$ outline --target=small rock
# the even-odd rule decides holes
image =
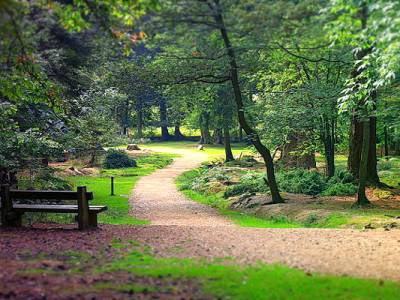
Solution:
[[[204,150],[204,145],[200,144],[199,144],[197,148],[197,150],[201,150],[200,151]]]
[[[370,222],[369,224],[365,225],[364,228],[365,229],[374,229],[376,228],[372,226]]]

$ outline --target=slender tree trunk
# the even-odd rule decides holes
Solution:
[[[239,124],[239,142],[242,142],[243,140],[243,130],[241,126]]]
[[[370,146],[370,130],[371,128],[369,119],[362,122],[363,126],[363,134],[362,145],[361,158],[359,170],[359,183],[358,187],[357,200],[355,204],[357,206],[365,206],[371,203],[370,202],[367,197],[366,194],[367,173],[368,171],[368,162]]]
[[[384,155],[387,160],[389,159],[389,148],[388,133],[387,126],[385,123],[384,128]]]
[[[238,68],[234,49],[230,41],[226,27],[223,18],[219,0],[214,0],[215,7],[214,18],[219,27],[222,38],[228,55],[230,68],[230,78],[234,93],[239,123],[243,129],[250,138],[252,143],[263,158],[266,168],[267,176],[267,180],[271,193],[273,203],[280,203],[284,202],[279,192],[278,186],[276,181],[273,161],[271,155],[270,150],[262,144],[260,138],[253,128],[250,127],[245,116],[243,100],[238,75]]]
[[[395,144],[395,154],[396,156],[400,156],[400,141],[396,141]]]
[[[226,124],[224,124],[224,139],[225,157],[225,161],[229,162],[234,160],[234,157],[232,152],[231,143],[231,139],[229,130],[229,126]]]
[[[200,128],[201,136],[200,144],[212,144],[209,126],[209,114],[208,112],[204,112],[200,114],[199,124]]]
[[[326,168],[326,176],[330,178],[330,177],[334,176],[335,172],[335,121],[329,122],[330,121],[325,121],[323,127],[323,140],[325,156]]]
[[[136,136],[138,138],[142,138],[143,136],[143,118],[142,103],[140,99],[137,100],[136,108],[137,116],[136,115],[137,127],[136,125],[137,129]]]
[[[168,131],[167,111],[167,108],[166,103],[164,99],[160,99],[159,104],[160,113],[161,135],[161,139],[165,141],[170,139],[170,135]]]
[[[214,131],[214,133],[215,143],[221,145],[224,143],[223,140],[223,135],[222,130],[223,129],[219,128]]]

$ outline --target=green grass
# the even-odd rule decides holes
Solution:
[[[220,299],[256,300],[260,299],[297,299],[301,300],[328,299],[356,299],[360,300],[369,299],[373,300],[380,299],[398,299],[400,292],[400,284],[393,282],[386,282],[375,280],[358,279],[345,277],[312,274],[302,271],[278,265],[259,264],[250,266],[237,266],[232,259],[221,259],[211,262],[203,260],[170,258],[155,258],[150,251],[144,251],[139,249],[126,254],[97,271],[100,272],[126,271],[138,276],[145,276],[159,278],[191,279],[197,281],[201,286],[204,293]]]
[[[399,188],[400,188],[400,158],[398,157],[389,157],[389,159],[387,160],[383,158],[380,158],[378,162],[378,174],[382,182],[394,187]]]
[[[148,175],[157,169],[162,168],[171,163],[175,155],[163,153],[158,153],[136,158],[139,167],[132,168],[116,169],[103,169],[99,176],[79,176],[69,177],[69,180],[76,186],[87,186],[88,190],[94,193],[94,199],[90,204],[97,205],[107,205],[108,209],[106,212],[99,214],[99,222],[110,224],[127,224],[131,225],[148,224],[149,222],[145,220],[140,220],[128,215],[130,207],[128,200],[134,186],[141,176]],[[110,180],[110,176],[114,176],[115,192],[115,196],[111,196]]]
[[[139,147],[162,152],[167,149],[171,151],[181,151],[200,152],[199,150],[197,150],[198,143],[189,141],[178,141],[176,142],[173,141],[169,142],[157,142],[141,145]],[[204,151],[201,152],[207,154],[211,158],[216,158],[223,157],[225,153],[223,145],[204,145]],[[232,146],[232,150],[234,155],[238,156],[242,153],[247,153],[252,151],[253,148],[241,143],[233,143]]]

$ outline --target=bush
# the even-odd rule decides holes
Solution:
[[[137,165],[136,161],[128,155],[125,151],[121,150],[116,150],[112,149],[108,151],[107,152],[104,163],[104,168],[109,169],[114,169],[132,167],[136,167]]]
[[[255,174],[250,174],[244,175],[239,183],[228,187],[225,192],[224,195],[225,198],[250,193],[267,192],[268,188],[264,180],[264,178],[265,174],[261,173],[253,173]]]
[[[340,183],[344,184],[355,183],[355,178],[349,171],[345,170],[341,170],[341,171],[336,172],[336,174],[327,181],[328,185],[332,185],[335,184]]]
[[[320,194],[326,187],[325,177],[321,174],[315,171],[310,171],[303,169],[293,169],[295,170],[286,171],[277,173],[277,179],[280,189],[287,192],[314,195]]]
[[[388,160],[380,160],[378,163],[378,170],[381,171],[385,171],[389,170],[393,168],[393,164],[392,161]]]
[[[335,183],[333,184],[328,186],[326,190],[321,194],[324,196],[341,196],[352,195],[356,193],[357,192],[357,188],[354,184],[350,183]]]
[[[55,175],[47,175],[49,176],[41,177],[37,178],[36,186],[38,189],[45,190],[72,190],[73,186],[69,182],[62,178],[54,176]]]

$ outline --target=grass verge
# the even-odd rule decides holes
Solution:
[[[147,220],[136,219],[128,214],[130,209],[129,200],[130,194],[136,183],[140,178],[168,165],[172,162],[173,158],[177,156],[169,153],[153,153],[149,155],[135,158],[139,167],[118,169],[102,169],[98,175],[82,176],[71,176],[66,178],[74,187],[79,186],[86,186],[88,190],[94,194],[94,199],[89,203],[93,205],[104,205],[108,206],[108,210],[98,215],[98,219],[99,223],[112,224],[138,225],[149,224]],[[74,222],[74,214],[58,214],[46,213],[40,214],[36,213],[34,214],[26,214],[26,219],[28,223],[45,222],[68,223]],[[115,196],[111,196],[111,176],[114,176]]]

